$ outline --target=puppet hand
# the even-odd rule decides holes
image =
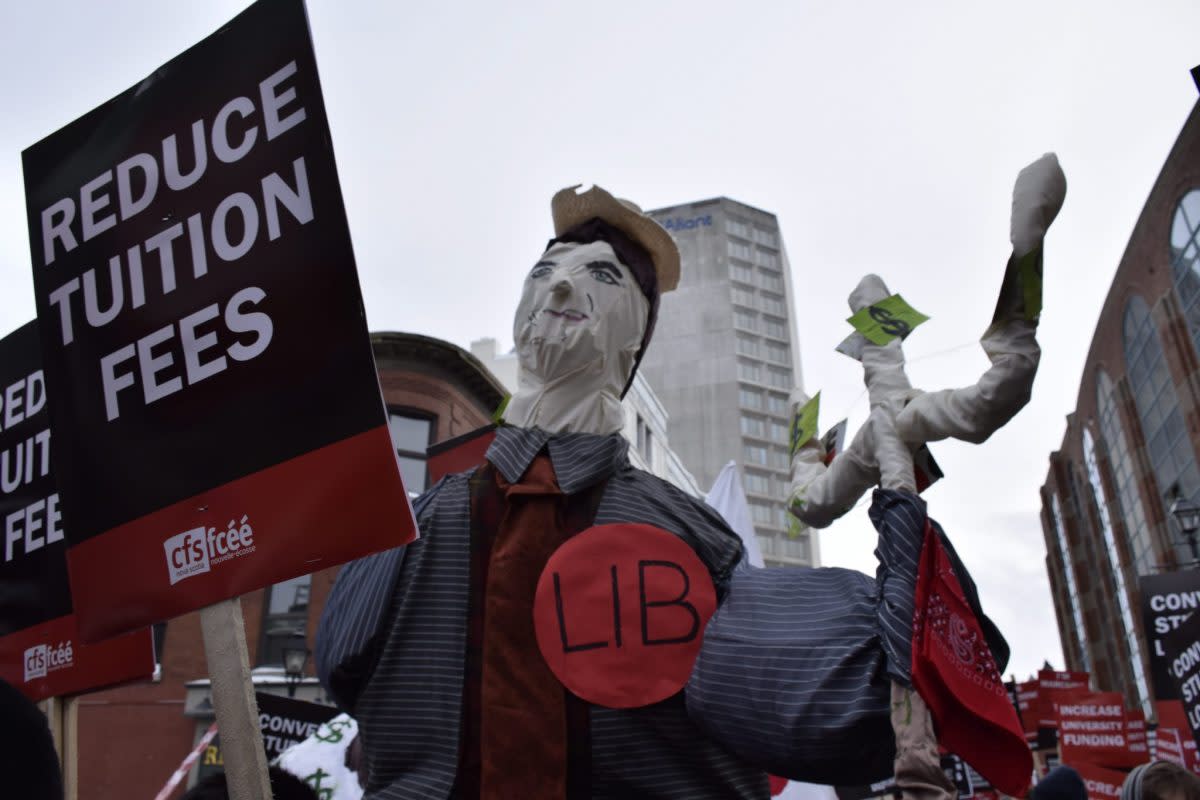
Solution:
[[[875,274],[867,274],[860,281],[848,297],[848,303],[852,311],[856,313],[862,309],[889,298],[891,294],[883,280]]]
[[[1054,153],[1048,153],[1020,171],[1017,177],[1013,192],[1010,238],[1015,256],[1022,257],[1040,245],[1049,227],[1061,209],[1065,198],[1067,181]]]

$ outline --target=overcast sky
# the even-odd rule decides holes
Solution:
[[[1198,93],[1187,70],[1200,62],[1198,3],[1005,2],[984,10],[967,3],[671,2],[372,3],[311,0],[309,12],[371,330],[418,331],[460,344],[491,335],[508,349],[520,281],[550,233],[549,198],[562,185],[595,182],[648,208],[722,195],[778,214],[792,267],[806,390],[823,392],[822,428],[849,414],[853,430],[866,415],[860,368],[832,348],[848,333],[846,295],[865,272],[876,272],[931,319],[906,344],[914,385],[937,389],[972,382],[987,365],[975,342],[988,323],[1007,254],[1009,196],[1016,170],[1045,151],[1057,151],[1069,181],[1067,205],[1047,240],[1043,359],[1031,404],[982,447],[940,442],[932,448],[948,477],[927,493],[931,512],[949,532],[980,585],[984,605],[1014,645],[1010,671],[1024,678],[1046,659],[1061,667],[1062,658],[1045,571],[1038,491],[1078,393],[1082,364],[1101,303],[1145,198]],[[234,16],[246,3],[66,2],[6,3],[0,30],[0,336],[34,317],[20,151],[139,80]],[[873,539],[863,508],[820,535],[823,563],[873,571]]]

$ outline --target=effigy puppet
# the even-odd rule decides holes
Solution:
[[[938,744],[963,756],[1005,793],[1021,794],[1028,785],[1032,765],[999,676],[1008,648],[982,610],[971,578],[916,491],[912,453],[940,437],[982,442],[1026,403],[1036,366],[1042,237],[1062,204],[1066,183],[1052,155],[1021,171],[1013,197],[1013,246],[995,318],[981,342],[994,364],[975,386],[925,394],[908,385],[900,339],[861,347],[872,413],[849,447],[827,466],[817,440],[802,442],[793,459],[792,510],[806,524],[823,528],[874,488],[869,514],[879,533],[876,576],[839,569],[746,567],[740,540],[713,509],[662,480],[629,464],[621,400],[652,337],[660,296],[679,284],[680,258],[671,235],[634,205],[599,189],[564,188],[551,199],[554,236],[527,273],[513,323],[520,382],[484,459],[475,469],[445,477],[413,503],[422,536],[413,543],[345,566],[324,609],[316,647],[318,673],[329,694],[359,722],[368,798],[767,798],[767,773],[815,783],[862,785],[894,773],[901,793],[925,800],[954,794],[938,764]],[[890,295],[880,278],[866,276],[850,297],[853,310],[872,307]]]

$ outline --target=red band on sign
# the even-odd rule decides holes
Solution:
[[[709,571],[689,546],[677,536],[648,524],[624,524],[596,525],[571,538],[552,555],[540,577],[535,597],[534,622],[539,649],[554,674],[572,693],[589,702],[610,708],[633,708],[659,702],[679,692],[686,683],[701,646],[704,628],[716,609],[716,595]]]

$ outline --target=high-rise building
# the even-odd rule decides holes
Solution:
[[[657,328],[640,369],[669,413],[669,442],[702,486],[711,486],[721,469],[731,460],[738,464],[764,559],[769,564],[815,564],[819,561],[816,539],[807,533],[789,534],[790,520],[786,505],[790,479],[789,432],[789,392],[802,384],[789,264],[775,214],[722,197],[647,212],[673,234],[681,252],[682,268],[679,288],[663,297]]]

